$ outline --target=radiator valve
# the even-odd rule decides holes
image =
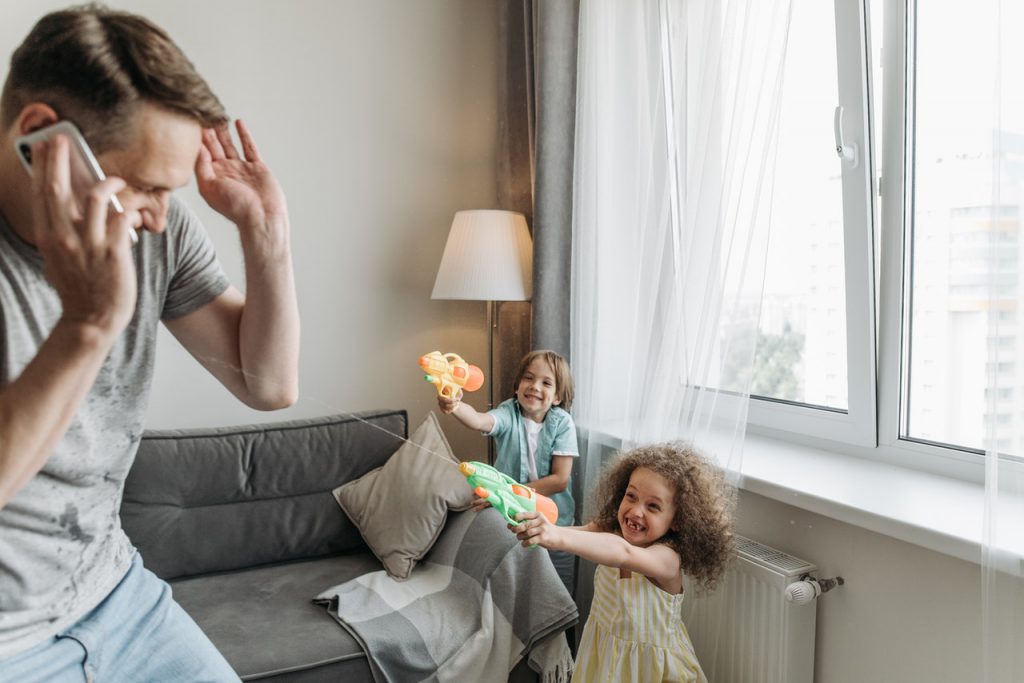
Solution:
[[[841,576],[834,579],[818,579],[808,574],[804,574],[799,580],[788,585],[785,591],[787,601],[802,605],[809,603],[825,592],[844,584],[844,580]]]

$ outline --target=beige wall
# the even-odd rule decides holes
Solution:
[[[981,582],[979,566],[746,492],[740,496],[738,533],[819,565],[821,579],[842,575],[847,584],[820,597],[817,616],[815,680],[821,683],[923,683],[981,680]]]
[[[150,427],[209,426],[312,416],[382,407],[406,408],[414,426],[436,403],[416,364],[417,356],[430,350],[454,351],[486,368],[485,304],[429,300],[452,215],[461,208],[493,208],[496,195],[496,4],[474,0],[293,0],[287,3],[264,0],[114,0],[110,5],[145,14],[167,29],[211,84],[232,114],[247,119],[264,156],[285,188],[290,206],[302,323],[301,401],[287,412],[259,413],[241,406],[164,332],[147,422]],[[40,15],[70,3],[49,1],[28,3],[3,0],[0,27],[4,74],[8,56]],[[204,206],[192,186],[181,192],[206,223],[232,281],[243,289],[242,259],[233,227]],[[464,457],[485,458],[485,439],[461,429],[451,429],[452,444]]]

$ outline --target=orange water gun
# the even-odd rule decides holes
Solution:
[[[483,384],[484,380],[483,372],[477,366],[469,364],[458,355],[453,353],[443,354],[437,350],[419,357],[418,363],[425,373],[424,380],[435,385],[439,396],[451,399],[457,398],[460,389],[467,392],[477,391]]]

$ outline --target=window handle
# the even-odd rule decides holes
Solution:
[[[837,154],[843,161],[849,162],[852,167],[857,167],[858,163],[858,148],[856,143],[846,144],[844,140],[843,131],[843,107],[840,105],[835,108],[834,117],[834,126],[835,146]]]

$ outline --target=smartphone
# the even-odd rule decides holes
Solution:
[[[32,147],[36,142],[48,140],[58,134],[64,134],[70,142],[70,178],[73,196],[77,199],[79,211],[84,215],[84,197],[92,186],[106,177],[94,155],[77,127],[69,121],[62,121],[16,139],[15,144],[18,155],[30,176],[32,172]],[[111,195],[110,201],[111,207],[116,213],[125,213],[116,195]],[[134,229],[130,229],[129,234],[133,243],[137,242],[138,238]]]

